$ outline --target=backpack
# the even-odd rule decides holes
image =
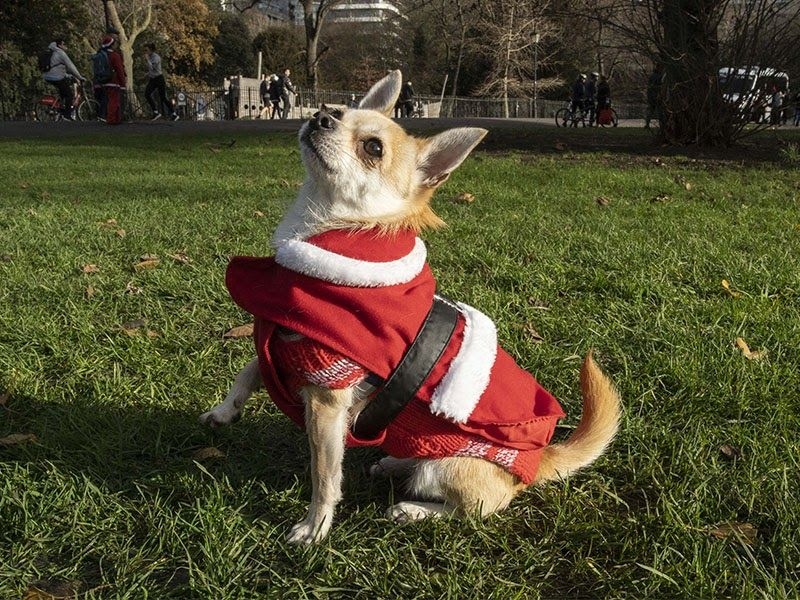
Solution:
[[[101,49],[96,53],[91,56],[91,60],[93,77],[93,82],[103,84],[110,82],[112,78],[112,70],[107,51]]]
[[[41,72],[45,73],[51,69],[51,64],[52,56],[54,51],[52,49],[48,49],[40,54],[38,58],[38,66]]]

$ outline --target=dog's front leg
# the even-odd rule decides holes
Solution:
[[[261,387],[262,382],[257,358],[253,358],[238,374],[224,401],[216,406],[212,410],[202,414],[199,419],[202,423],[215,428],[232,423],[240,417],[242,407],[252,394]]]
[[[353,389],[333,390],[315,386],[308,386],[302,391],[305,402],[305,422],[309,441],[312,483],[312,497],[306,517],[300,522],[293,526],[287,537],[289,542],[309,544],[319,541],[326,537],[330,529],[336,505],[341,498],[342,464],[348,420],[348,411],[353,401]]]

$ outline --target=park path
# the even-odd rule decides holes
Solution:
[[[260,131],[269,132],[292,133],[297,132],[302,124],[301,119],[284,120],[190,121],[171,122],[167,121],[135,121],[113,126],[98,122],[69,122],[47,123],[18,121],[0,122],[0,138],[44,138],[105,133],[110,136],[134,134],[150,134],[193,133],[222,134],[251,133]],[[524,119],[453,118],[455,119],[404,119],[398,121],[410,131],[421,132],[440,130],[451,127],[467,126],[484,127],[493,131],[504,131],[549,128],[556,129],[553,118]],[[639,119],[620,120],[620,127],[643,127],[643,121]]]

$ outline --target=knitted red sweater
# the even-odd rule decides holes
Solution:
[[[339,356],[386,380],[391,375],[419,330],[433,302],[435,280],[425,260],[424,244],[410,231],[391,235],[372,232],[330,231],[302,241],[292,239],[280,246],[274,258],[234,257],[228,268],[226,282],[234,301],[255,316],[255,342],[264,382],[275,404],[302,428],[303,407],[289,373],[298,371],[286,363],[285,338],[275,335],[276,325],[312,339],[335,360]],[[377,445],[395,457],[441,458],[448,456],[476,456],[498,463],[528,484],[534,479],[542,448],[548,444],[558,419],[565,415],[555,399],[497,345],[494,326],[486,316],[466,305],[459,305],[461,316],[452,341],[414,399],[376,440],[359,440],[348,434],[348,446]]]

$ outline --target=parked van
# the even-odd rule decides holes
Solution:
[[[721,68],[718,73],[719,84],[724,99],[734,105],[750,120],[756,122],[769,122],[770,114],[770,100],[775,88],[781,90],[784,94],[788,92],[788,75],[773,68],[753,66],[754,67],[729,67]]]

